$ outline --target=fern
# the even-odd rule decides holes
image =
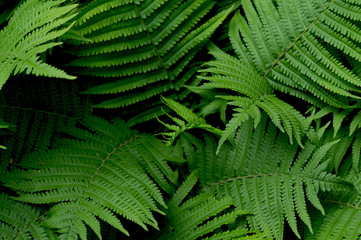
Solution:
[[[202,185],[222,196],[229,196],[233,198],[236,208],[251,211],[255,216],[248,216],[248,223],[254,228],[269,231],[277,239],[283,239],[284,220],[286,220],[296,235],[300,237],[297,225],[297,216],[303,221],[312,232],[311,222],[306,205],[307,199],[313,206],[324,214],[325,212],[317,195],[318,191],[348,191],[354,189],[352,184],[326,171],[328,162],[323,160],[327,152],[337,141],[330,142],[318,147],[310,141],[306,142],[303,149],[299,150],[297,145],[288,145],[286,134],[278,133],[272,123],[267,126],[265,118],[261,118],[260,123],[254,131],[252,121],[246,121],[237,132],[234,147],[224,146],[217,156],[212,139],[205,140],[207,144],[205,149],[200,148],[194,164],[198,170]]]
[[[66,127],[72,125],[89,112],[89,107],[90,103],[85,99],[79,96],[78,92],[81,88],[77,82],[69,81],[65,82],[54,79],[49,82],[45,82],[41,79],[32,79],[28,77],[23,79],[19,78],[13,78],[10,84],[6,84],[0,94],[0,118],[12,126],[10,131],[2,132],[1,137],[1,143],[8,149],[5,151],[1,151],[0,154],[1,161],[0,166],[0,171],[4,171],[9,163],[13,165],[17,163],[23,155],[35,151],[48,149],[56,135],[55,133],[60,131]]]
[[[0,0],[0,214],[0,239],[170,239],[196,240],[257,239],[339,239],[352,240],[361,238],[360,190],[361,122],[361,2],[357,0],[86,0],[32,0],[10,1]],[[66,81],[76,78],[53,66],[61,66],[64,58],[73,74],[78,74],[78,81]],[[153,135],[165,131],[154,118],[171,130],[163,134],[168,145]],[[37,76],[64,78],[47,82]],[[47,62],[47,52],[54,50],[54,56]],[[89,98],[94,99],[94,108],[90,107]],[[153,124],[138,124],[151,119]],[[135,124],[139,131],[130,129]],[[66,43],[61,50],[56,47]]]
[[[360,4],[356,1],[333,0],[279,1],[275,4],[270,0],[257,0],[253,2],[246,0],[241,3],[245,13],[245,18],[238,13],[232,18],[231,27],[232,36],[231,41],[239,58],[244,62],[255,67],[260,74],[266,79],[273,88],[297,97],[317,106],[329,105],[338,108],[355,108],[354,102],[360,100],[360,79],[341,60],[337,52],[331,49],[337,49],[342,55],[351,57],[353,61],[360,61],[360,48],[356,45],[360,43],[359,36],[361,32],[357,22],[361,19],[360,10]]]
[[[187,123],[176,117],[169,116],[177,125],[171,125],[163,122],[159,120],[163,125],[173,131],[171,132],[163,133],[163,135],[166,139],[166,141],[169,145],[173,143],[180,134],[188,130],[197,128],[199,129],[203,129],[216,134],[221,135],[221,131],[218,129],[206,123],[205,119],[197,115],[187,108],[186,107],[171,99],[163,98],[162,99],[167,106],[174,111],[180,116],[187,121]]]
[[[15,239],[19,240],[22,239],[41,239],[43,240],[54,239],[55,235],[51,230],[41,225],[43,217],[41,210],[28,205],[11,200],[5,193],[0,193],[0,239],[7,239],[11,240]]]
[[[339,143],[332,147],[326,156],[330,159],[329,170],[335,169],[337,173],[338,172],[346,153],[349,151],[352,152],[352,163],[354,170],[359,171],[360,167],[359,165],[361,148],[360,141],[360,132],[350,132],[345,128],[341,128],[341,124],[343,125],[350,126],[354,125],[355,120],[359,114],[353,117],[350,116],[350,110],[344,110],[341,112],[334,112],[329,108],[324,108],[313,115],[310,118],[311,121],[316,121],[320,122],[321,119],[329,117],[330,114],[332,114],[333,131],[327,131],[326,133],[322,133],[319,139],[323,139],[322,141],[326,143],[335,139],[335,138],[340,139]]]
[[[65,28],[57,29],[64,25],[76,15],[72,13],[77,5],[75,4],[60,6],[65,0],[55,1],[33,0],[28,0],[23,2],[17,7],[7,25],[4,29],[0,31],[0,90],[11,74],[17,74],[22,72],[31,73],[37,75],[70,79],[76,78],[71,76],[60,70],[41,61],[38,55],[62,43],[53,41],[70,29],[71,25]]]
[[[246,211],[232,211],[223,214],[221,213],[232,206],[232,199],[228,197],[220,200],[217,200],[212,196],[208,194],[200,194],[187,200],[184,200],[186,197],[194,187],[197,181],[196,173],[191,173],[173,196],[169,202],[167,216],[170,220],[169,224],[166,228],[167,230],[157,239],[161,240],[163,239],[170,240],[174,239],[183,240],[194,240],[207,235],[210,237],[203,238],[204,239],[247,239],[246,235],[251,233],[246,229],[237,229],[214,234],[214,231],[224,225],[235,221],[238,216],[249,213]],[[257,234],[252,236],[255,239],[263,239],[267,236],[264,234]],[[210,236],[210,232],[214,235]]]
[[[241,96],[235,96],[224,94],[215,97],[230,101],[227,103],[236,107],[232,119],[228,122],[220,140],[217,152],[226,140],[233,137],[235,132],[239,126],[250,118],[253,118],[256,126],[260,120],[261,114],[260,109],[264,110],[269,116],[275,125],[282,131],[287,133],[292,144],[294,137],[301,146],[301,138],[308,127],[306,119],[297,111],[291,106],[285,102],[274,96],[272,89],[265,79],[261,77],[253,67],[241,62],[240,60],[224,52],[212,44],[209,52],[217,59],[206,63],[208,67],[200,72],[212,73],[212,76],[200,76],[200,78],[209,82],[205,83],[199,87],[204,91],[213,91],[213,89],[224,89],[236,92]]]
[[[45,226],[57,229],[60,239],[75,239],[79,237],[86,239],[86,225],[90,227],[101,240],[99,219],[105,221],[125,234],[129,235],[116,215],[121,215],[127,219],[136,223],[146,229],[148,225],[158,228],[157,223],[152,214],[153,211],[163,214],[159,206],[166,207],[164,200],[156,183],[164,189],[171,193],[171,184],[176,182],[176,178],[172,170],[167,164],[165,159],[170,159],[169,149],[159,143],[157,139],[149,135],[138,135],[129,129],[124,122],[118,121],[111,123],[97,117],[88,117],[82,121],[83,128],[69,128],[66,133],[78,139],[63,139],[57,145],[57,149],[30,154],[19,165],[27,170],[14,170],[5,185],[19,191],[19,197],[13,197],[18,201],[39,204],[51,204],[44,221]],[[154,181],[147,175],[153,176]]]
[[[359,205],[361,197],[360,192],[360,173],[354,169],[350,168],[352,159],[349,155],[345,160],[342,175],[356,186],[357,192],[353,191],[347,192],[341,195],[332,193],[323,196],[327,205],[327,211],[325,216],[320,216],[313,214],[312,220],[315,226],[313,235],[306,231],[305,240],[318,239],[333,239],[337,240],[342,239],[359,239],[361,232],[359,224],[360,224],[361,214]]]
[[[70,40],[69,43],[78,44],[71,53],[76,54],[79,58],[71,62],[72,66],[84,67],[81,74],[107,78],[107,82],[91,88],[83,93],[92,94],[107,94],[112,98],[95,105],[96,108],[117,108],[132,105],[139,102],[146,103],[145,101],[155,96],[163,94],[171,95],[172,89],[179,90],[186,82],[191,83],[194,75],[187,72],[194,72],[187,67],[192,59],[215,30],[224,20],[230,11],[226,10],[207,20],[205,16],[212,9],[214,2],[210,0],[182,1],[176,0],[169,0],[115,1],[102,1],[94,1],[87,5],[77,17],[76,26],[73,28],[77,33],[92,41],[76,41]]]

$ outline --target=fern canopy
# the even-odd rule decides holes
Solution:
[[[66,0],[55,1],[33,0],[25,0],[19,5],[14,12],[6,27],[0,31],[0,90],[11,74],[17,74],[22,72],[31,73],[39,76],[43,76],[70,79],[76,78],[69,75],[63,71],[45,63],[40,59],[39,54],[44,52],[62,43],[53,41],[67,32],[71,27],[71,25],[61,28],[75,16],[74,11],[77,5],[75,4],[61,6]]]
[[[347,240],[361,239],[361,163],[361,0],[43,0],[0,1],[0,239],[83,240],[89,239],[206,240],[264,239]],[[78,80],[61,70],[64,61],[72,75],[78,75]],[[39,76],[51,77],[50,82]],[[163,140],[156,137],[163,132]]]
[[[257,128],[253,131],[253,122],[249,120],[244,123],[237,132],[234,141],[234,148],[226,144],[216,156],[214,139],[207,137],[205,141],[207,146],[199,148],[198,153],[194,158],[194,168],[198,169],[198,173],[202,185],[222,196],[228,196],[233,198],[236,209],[246,210],[255,214],[248,217],[248,221],[251,227],[267,232],[268,230],[277,239],[283,239],[284,220],[285,219],[298,237],[297,216],[303,221],[312,232],[310,217],[306,207],[306,202],[309,201],[313,206],[324,214],[324,209],[318,196],[318,191],[335,191],[339,193],[353,190],[354,185],[327,171],[328,160],[324,160],[327,152],[337,141],[318,146],[309,141],[305,143],[304,147],[301,151],[298,146],[288,144],[286,135],[278,132],[273,124],[267,124],[266,119],[262,118]]]
[[[19,191],[19,197],[13,198],[19,201],[38,204],[53,204],[46,214],[45,226],[57,229],[61,239],[86,239],[86,224],[101,238],[99,219],[103,220],[127,235],[129,234],[122,225],[117,215],[120,215],[134,222],[147,229],[146,224],[158,228],[157,223],[151,212],[164,213],[160,208],[166,206],[158,186],[171,193],[171,184],[176,183],[177,180],[172,170],[167,164],[166,159],[170,158],[169,150],[154,137],[149,135],[138,135],[127,127],[125,123],[121,121],[111,123],[96,117],[88,117],[82,121],[82,128],[68,128],[67,134],[75,137],[78,139],[64,139],[59,142],[56,149],[30,154],[19,165],[27,170],[14,170],[8,181],[5,185]]]
[[[78,16],[74,29],[78,35],[84,36],[87,40],[81,41],[71,40],[67,42],[77,45],[71,53],[76,54],[79,58],[73,61],[70,65],[85,68],[79,73],[93,76],[106,78],[108,82],[91,88],[83,93],[92,94],[107,94],[114,97],[93,106],[99,108],[116,108],[128,106],[148,99],[161,94],[168,94],[172,89],[179,90],[186,82],[191,83],[194,70],[189,69],[190,62],[212,34],[231,11],[226,10],[209,19],[205,17],[213,7],[214,2],[210,0],[182,1],[173,0],[109,1],[103,0],[90,2]]]

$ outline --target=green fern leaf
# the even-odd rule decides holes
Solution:
[[[1,134],[1,141],[6,144],[7,150],[0,152],[0,157],[2,160],[0,164],[0,171],[5,170],[7,165],[15,165],[21,158],[25,154],[35,151],[44,150],[52,145],[52,139],[56,138],[56,133],[74,124],[79,119],[86,115],[90,108],[90,103],[78,94],[80,87],[78,82],[70,81],[60,81],[56,79],[49,82],[45,82],[41,79],[32,79],[26,78],[22,79],[18,78],[14,78],[10,83],[5,85],[3,89],[0,93],[0,119],[12,125],[11,130],[7,130],[4,134]]]
[[[357,1],[336,0],[332,1],[289,1],[277,1],[276,5],[270,0],[265,1],[259,0],[252,2],[248,0],[242,2],[242,7],[245,13],[244,17],[237,13],[231,23],[230,38],[238,56],[242,61],[254,66],[263,77],[273,88],[297,97],[321,107],[328,105],[338,108],[356,108],[352,101],[360,101],[360,80],[337,54],[328,49],[333,48],[339,50],[341,54],[349,56],[354,61],[360,61],[361,50],[358,46],[360,42],[359,36],[361,32],[359,25],[351,19],[360,19],[361,14],[357,11],[360,7]]]
[[[267,123],[266,118],[261,118],[261,121],[254,130],[253,122],[249,120],[244,123],[237,132],[234,142],[234,146],[224,145],[217,156],[210,140],[206,140],[206,146],[199,149],[197,169],[203,188],[209,188],[223,197],[228,196],[233,198],[236,209],[245,209],[255,214],[247,217],[251,227],[267,232],[277,239],[283,239],[284,219],[288,222],[295,234],[300,237],[297,220],[297,216],[312,230],[311,221],[307,209],[308,199],[319,211],[324,212],[318,194],[319,190],[326,191],[349,191],[353,190],[353,185],[337,176],[327,172],[329,162],[324,160],[327,153],[338,141],[329,142],[318,147],[310,141],[306,142],[302,150],[296,145],[290,145],[287,141],[287,135],[277,131],[273,124]],[[214,153],[205,158],[200,158],[207,148]],[[202,179],[203,175],[207,178]]]
[[[9,196],[4,193],[0,193],[0,238],[3,239],[42,239],[47,240],[52,238],[53,233],[45,228],[42,224],[42,221],[44,217],[42,212],[37,208],[21,203],[11,200]]]
[[[73,18],[76,14],[71,14],[77,6],[76,4],[61,6],[64,0],[58,1],[27,0],[17,7],[7,25],[4,29],[0,31],[0,90],[11,74],[17,74],[21,72],[31,73],[40,76],[55,77],[59,78],[76,79],[61,70],[42,62],[39,58],[38,54],[42,53],[53,47],[62,44],[53,41],[67,32],[71,27],[71,25],[65,28],[59,30],[58,28],[64,25]]]
[[[294,138],[302,146],[301,139],[308,127],[306,119],[296,110],[292,106],[276,97],[273,93],[272,89],[265,79],[261,77],[254,67],[245,64],[240,60],[224,52],[213,44],[210,48],[210,53],[215,57],[216,61],[211,61],[206,63],[207,68],[199,72],[204,72],[211,73],[212,77],[204,76],[199,77],[207,82],[199,87],[204,90],[207,89],[211,91],[214,89],[221,89],[230,90],[242,96],[215,96],[227,100],[232,100],[227,104],[239,107],[241,108],[234,109],[236,112],[231,120],[228,122],[220,140],[217,153],[225,141],[233,136],[238,127],[251,117],[255,120],[255,127],[261,116],[260,109],[264,110],[270,117],[273,123],[282,131],[287,133],[292,144]]]
[[[333,117],[333,121],[332,121],[334,129],[334,137],[336,136],[338,131],[340,128],[343,121],[346,117],[348,115],[349,111],[345,110],[340,113],[336,112],[334,112]]]
[[[360,161],[361,147],[361,143],[360,138],[361,140],[361,134],[359,133],[357,133],[355,137],[354,141],[352,145],[352,156],[353,166],[355,170],[358,170],[360,167]]]
[[[45,221],[48,226],[57,229],[60,238],[76,239],[77,237],[86,238],[86,225],[90,226],[100,238],[99,218],[107,222],[125,234],[129,234],[122,225],[116,215],[120,215],[147,229],[146,224],[157,228],[157,222],[152,214],[153,211],[163,214],[158,206],[166,206],[157,184],[170,192],[172,191],[170,184],[177,181],[173,172],[166,162],[172,155],[169,148],[162,147],[155,137],[147,135],[136,135],[136,132],[132,131],[121,121],[110,123],[102,119],[94,117],[88,117],[81,122],[84,128],[70,128],[68,134],[73,135],[80,140],[68,139],[60,140],[57,149],[30,154],[20,164],[25,170],[14,171],[6,185],[19,191],[19,197],[13,197],[19,201],[38,204],[52,204]]]
[[[359,172],[352,168],[350,164],[352,159],[348,157],[345,161],[345,170],[341,175],[343,176],[355,185],[357,192],[351,191],[345,193],[341,195],[336,193],[331,193],[323,196],[327,205],[326,214],[323,216],[312,214],[312,221],[314,226],[314,233],[306,232],[305,237],[306,240],[317,239],[333,239],[337,240],[346,239],[344,240],[358,239],[361,233],[360,222],[361,213],[359,207],[360,199],[360,176]]]
[[[360,128],[361,126],[361,110],[353,119],[350,125],[350,135],[352,135],[356,129]]]
[[[189,109],[177,102],[173,100],[162,97],[163,102],[172,110],[174,111],[185,120],[187,121],[187,123],[175,117],[173,117],[167,114],[177,125],[170,125],[158,120],[165,126],[174,132],[164,133],[163,134],[167,139],[167,144],[172,144],[180,134],[188,130],[196,128],[205,130],[221,136],[221,131],[209,124],[201,117],[194,113]]]
[[[194,240],[213,233],[217,229],[224,225],[234,222],[238,216],[248,214],[249,212],[240,210],[238,211],[229,210],[232,204],[232,199],[228,197],[218,200],[211,195],[207,194],[200,194],[187,199],[187,197],[197,182],[196,172],[192,172],[178,189],[168,204],[167,216],[169,219],[169,225],[166,230],[158,239],[175,239]],[[252,233],[246,229],[236,229],[219,234],[215,234],[211,237],[205,239],[231,239],[231,236],[238,239]],[[223,212],[228,209],[228,213]],[[259,239],[262,239],[259,233]]]
[[[187,95],[190,91],[184,88],[185,83],[191,85],[195,80],[193,66],[191,62],[195,55],[206,43],[208,39],[229,14],[231,10],[225,10],[214,15],[211,10],[216,2],[209,0],[181,1],[177,0],[106,1],[93,1],[84,7],[78,16],[73,30],[92,42],[69,40],[68,43],[75,45],[71,53],[79,57],[69,64],[80,68],[80,74],[106,78],[108,79],[84,92],[88,94],[105,94],[109,95],[108,99],[93,106],[99,108],[126,108],[139,102],[143,104],[150,99],[154,104],[140,109],[142,116],[133,120],[137,122],[145,121],[154,118],[153,112],[157,112],[158,116],[162,114],[160,107],[159,95],[164,95],[172,99],[182,99],[182,95]]]

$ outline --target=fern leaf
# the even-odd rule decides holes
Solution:
[[[270,0],[264,1],[258,0],[253,3],[248,0],[242,2],[242,7],[245,13],[244,17],[236,13],[230,24],[230,40],[241,60],[249,65],[254,66],[263,77],[274,89],[284,92],[319,106],[328,105],[338,108],[355,108],[355,105],[351,106],[351,101],[359,101],[360,85],[360,79],[351,70],[346,62],[341,59],[337,52],[329,49],[337,49],[344,55],[348,55],[352,59],[359,61],[361,52],[358,46],[360,29],[358,24],[350,19],[360,19],[360,14],[349,9],[359,9],[358,3],[341,0],[333,1],[277,1],[276,5]]]
[[[352,145],[352,154],[353,166],[355,170],[358,170],[360,166],[359,165],[361,150],[361,144],[360,137],[361,137],[360,133],[357,133],[355,137],[354,143]]]
[[[214,231],[222,226],[235,221],[238,216],[248,214],[250,212],[239,210],[241,211],[235,211],[228,208],[232,205],[232,199],[228,197],[218,200],[211,195],[207,194],[200,194],[191,198],[187,197],[197,182],[196,172],[192,172],[178,189],[168,204],[167,216],[169,219],[169,225],[159,239],[181,239],[194,240],[207,235],[213,234]],[[215,234],[209,239],[220,239],[220,237],[227,237],[223,239],[228,239],[232,236],[237,238],[253,233],[246,229],[242,229],[242,231],[236,229],[219,234]],[[224,214],[223,210],[229,209],[229,212]]]
[[[314,224],[314,234],[310,234],[310,232],[306,232],[305,239],[309,240],[312,239],[333,239],[337,240],[342,239],[356,239],[359,237],[361,229],[359,224],[360,214],[360,210],[359,206],[360,200],[359,188],[360,190],[359,172],[354,169],[351,165],[346,163],[352,163],[350,158],[346,158],[345,171],[341,175],[346,178],[355,185],[357,192],[351,191],[341,195],[338,193],[330,193],[323,196],[327,205],[327,210],[325,216],[321,216],[314,214],[312,216],[312,221]]]
[[[52,145],[52,139],[56,137],[56,133],[67,127],[72,125],[89,111],[89,104],[87,100],[81,97],[78,93],[80,86],[78,82],[70,81],[60,81],[55,79],[49,82],[45,82],[40,79],[32,79],[26,78],[22,79],[18,78],[14,78],[10,83],[4,86],[3,91],[0,92],[0,118],[11,125],[11,129],[1,136],[2,141],[6,144],[7,150],[0,152],[1,160],[1,169],[5,170],[7,165],[15,165],[21,158],[25,154],[35,151],[44,150]]]
[[[0,235],[1,239],[42,239],[46,240],[51,238],[52,233],[47,231],[46,232],[46,227],[42,226],[43,213],[37,208],[21,203],[11,200],[9,196],[4,193],[0,193]]]
[[[56,68],[40,61],[38,54],[62,43],[47,43],[65,34],[71,27],[71,25],[65,28],[59,30],[58,28],[64,25],[73,18],[76,14],[71,14],[77,6],[76,4],[61,6],[64,1],[27,0],[18,6],[13,15],[4,29],[0,31],[0,73],[0,89],[3,86],[12,73],[17,74],[21,72],[32,73],[38,76],[44,76],[71,79],[75,78]]]
[[[344,111],[340,113],[335,112],[333,115],[333,121],[332,121],[334,129],[334,138],[337,134],[337,133],[341,126],[342,122],[349,112],[348,111]]]
[[[248,120],[241,126],[236,135],[233,147],[223,146],[217,157],[209,157],[199,161],[198,170],[198,177],[208,176],[206,180],[200,182],[221,196],[228,196],[233,198],[237,209],[243,209],[252,212],[255,216],[248,216],[248,221],[251,226],[265,232],[269,231],[275,239],[283,239],[283,226],[284,218],[288,222],[295,234],[300,237],[297,220],[297,216],[312,230],[311,220],[307,208],[307,198],[319,211],[324,212],[318,194],[319,190],[336,192],[343,191],[353,191],[353,185],[344,179],[327,172],[328,161],[323,160],[331,147],[335,145],[337,141],[326,143],[318,147],[309,141],[305,143],[304,148],[300,150],[298,146],[287,143],[287,135],[277,131],[273,124],[267,123],[264,117],[254,130],[252,121]],[[209,175],[208,165],[217,170],[217,174]],[[209,143],[203,148],[208,148]],[[201,147],[198,151],[204,151]],[[209,146],[209,151],[213,148]]]
[[[240,109],[239,108],[238,112],[233,115],[231,120],[227,123],[226,129],[222,132],[222,137],[220,138],[217,150],[217,152],[218,154],[224,142],[228,139],[232,139],[238,127],[247,120],[249,119],[249,115],[246,110]]]
[[[329,207],[329,211],[325,218],[314,219],[315,223],[320,225],[316,232],[312,236],[311,234],[307,234],[305,239],[309,240],[314,239],[336,239],[334,240],[343,239],[357,239],[360,233],[360,228],[357,224],[360,218],[360,213],[357,207],[350,206],[345,208],[340,208],[337,206]],[[330,226],[335,224],[336,226]]]
[[[350,135],[352,135],[356,129],[360,128],[361,126],[361,112],[359,112],[353,119],[350,125]]]
[[[188,122],[186,123],[179,119],[168,115],[177,125],[174,126],[161,122],[164,125],[175,132],[165,133],[164,136],[169,135],[168,144],[172,144],[175,140],[181,133],[194,128],[204,129],[204,130],[220,135],[221,131],[207,123],[203,118],[194,113],[189,109],[177,102],[173,100],[162,97],[162,99],[169,108],[174,111],[185,120]]]
[[[196,175],[194,171],[193,174],[192,172],[178,189],[172,198],[169,203],[169,206],[179,206],[186,197],[188,194],[190,192],[197,182],[198,178],[197,179]]]
[[[330,170],[334,168],[338,173],[339,169],[339,168],[343,160],[346,153],[351,145],[353,141],[353,137],[348,136],[344,129],[342,129],[337,133],[336,137],[339,141],[338,143],[331,147],[326,156],[329,160],[329,164],[328,169]],[[335,139],[332,134],[328,131],[323,134],[323,142],[325,143],[335,141]]]
[[[93,1],[86,5],[77,18],[74,29],[78,34],[92,41],[80,41],[70,40],[69,43],[76,45],[71,53],[79,57],[70,64],[82,68],[81,74],[110,78],[110,82],[104,82],[85,91],[86,94],[111,94],[109,99],[95,105],[100,108],[113,108],[126,107],[150,98],[157,100],[159,95],[163,94],[170,98],[176,98],[170,93],[178,92],[186,82],[191,85],[193,70],[188,67],[195,54],[202,48],[208,39],[228,15],[231,10],[226,10],[213,16],[208,14],[215,4],[212,0],[201,0],[180,2],[176,0],[165,1],[161,0],[153,1]],[[119,93],[124,93],[121,97]]]
[[[302,146],[301,139],[308,127],[306,119],[296,110],[290,105],[274,96],[271,86],[267,82],[252,66],[247,65],[240,60],[224,52],[214,45],[210,45],[210,52],[216,59],[205,64],[209,67],[200,71],[211,73],[211,77],[200,76],[201,79],[208,81],[199,87],[212,91],[212,89],[224,89],[233,91],[241,95],[239,96],[215,96],[227,100],[234,100],[227,104],[234,105],[242,108],[234,110],[238,113],[233,114],[233,118],[227,124],[219,143],[218,152],[223,143],[234,134],[237,128],[243,124],[250,117],[256,120],[255,126],[261,117],[260,110],[261,108],[268,114],[275,125],[282,131],[287,133],[292,144],[294,138]]]
[[[154,137],[146,135],[136,135],[121,121],[117,121],[112,124],[104,120],[94,117],[88,117],[81,123],[90,130],[71,130],[69,134],[80,133],[75,135],[80,139],[65,139],[59,142],[56,149],[45,152],[34,153],[28,156],[21,164],[26,170],[14,171],[9,182],[5,185],[19,190],[20,196],[14,198],[20,201],[38,204],[53,204],[47,214],[46,225],[57,228],[60,238],[75,238],[79,237],[86,238],[86,225],[90,226],[99,237],[100,230],[97,218],[104,220],[125,234],[129,234],[116,216],[121,215],[147,229],[146,224],[157,228],[157,222],[151,213],[154,211],[163,213],[158,206],[166,206],[157,184],[165,189],[171,191],[170,182],[176,182],[175,175],[164,159],[169,159],[167,152],[158,152],[153,149],[154,145],[162,148]],[[150,175],[156,180],[151,180]]]

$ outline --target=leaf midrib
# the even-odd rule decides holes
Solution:
[[[300,179],[311,180],[320,182],[324,182],[336,184],[345,186],[347,184],[342,184],[341,182],[327,181],[327,180],[310,177],[306,176],[290,174],[285,174],[269,173],[265,174],[259,173],[261,174],[256,174],[243,176],[239,176],[237,177],[231,178],[214,183],[211,183],[210,186],[216,186],[222,184],[224,184],[235,181],[249,178],[268,177],[279,177],[277,176],[284,177],[288,177]]]

